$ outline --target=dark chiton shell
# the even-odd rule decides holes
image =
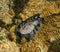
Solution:
[[[16,35],[20,37],[20,41],[22,37],[25,37],[28,41],[34,38],[36,33],[39,29],[40,28],[40,24],[43,22],[43,18],[41,18],[40,19],[39,14],[35,14],[37,15],[32,16],[28,19],[26,21],[22,21],[22,22],[18,24],[15,31]]]

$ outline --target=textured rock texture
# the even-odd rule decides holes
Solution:
[[[29,0],[27,3],[26,0],[20,1],[23,3],[21,3],[17,4],[19,2],[16,0],[15,1],[17,1],[15,6],[19,5],[18,6],[16,11],[13,7],[14,5],[13,1],[14,1],[14,0],[5,0],[0,0],[0,19],[1,23],[0,21],[0,27],[5,30],[7,30],[2,32],[2,30],[0,30],[0,35],[3,34],[2,38],[3,37],[5,36],[6,37],[2,40],[0,40],[1,44],[0,42],[0,52],[60,52],[60,44],[59,46],[60,40],[59,42],[60,38],[60,0]],[[41,18],[44,18],[44,20],[43,24],[42,24],[40,29],[37,33],[34,39],[35,40],[32,40],[28,42],[27,42],[25,38],[23,38],[21,43],[16,43],[16,37],[14,32],[15,30],[16,24],[19,22],[21,22],[21,17],[23,21],[30,17],[30,16],[34,16],[32,15],[39,13]],[[10,32],[10,36],[7,32],[7,35],[8,37],[7,37],[4,35],[6,32],[6,31]],[[17,11],[18,14],[16,14]],[[22,7],[19,6],[21,5]],[[11,39],[11,41],[9,40],[10,39]],[[8,40],[8,38],[9,36],[9,38]],[[24,1],[24,4],[23,2]],[[27,5],[24,5],[25,4]]]
[[[19,47],[13,42],[7,41],[9,40],[3,40],[5,41],[0,41],[0,52],[19,52]]]
[[[10,11],[9,6],[9,0],[0,0],[0,20],[1,20],[7,24],[8,24],[12,23],[12,19],[10,18],[14,15],[10,15],[13,13],[9,14],[9,9]]]

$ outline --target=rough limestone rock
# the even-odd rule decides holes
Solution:
[[[11,41],[7,38],[4,39],[6,40],[0,40],[0,52],[60,52],[60,44],[59,46],[60,42],[59,39],[60,41],[60,0],[22,0],[24,1],[18,0],[0,0],[0,27],[6,29],[9,33],[10,31],[10,35],[12,39]],[[28,43],[25,38],[23,38],[21,43],[16,43],[17,36],[16,38],[14,31],[15,33],[15,30],[16,24],[20,22],[20,20],[24,21],[35,14],[36,14],[39,13],[41,18],[44,18],[44,21],[40,29],[37,33],[34,39],[35,40],[30,40]],[[12,7],[18,7],[16,9]],[[5,33],[0,33],[0,34],[4,34]]]

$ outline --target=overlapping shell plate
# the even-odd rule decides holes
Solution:
[[[28,40],[33,39],[35,36],[36,32],[40,29],[41,23],[42,23],[44,19],[39,17],[39,14],[37,14],[29,18],[25,21],[23,21],[17,25],[15,33],[18,35],[16,36],[20,36],[20,38],[24,37]]]

